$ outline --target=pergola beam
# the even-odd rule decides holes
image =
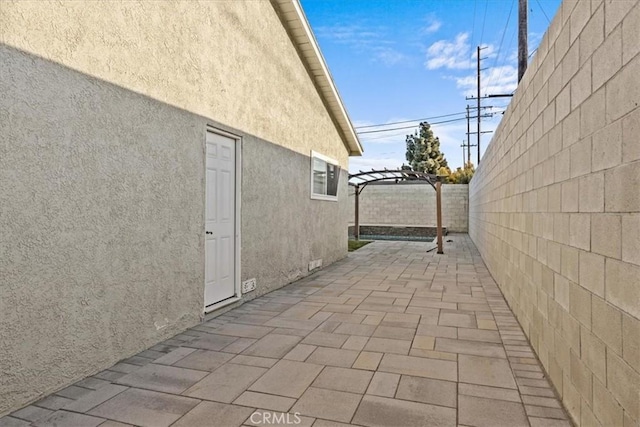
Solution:
[[[389,170],[385,168],[384,170],[359,171],[359,173],[353,174],[349,174],[349,180],[348,184],[355,188],[355,209],[354,236],[357,241],[360,237],[359,204],[360,194],[367,184],[374,182],[394,180],[397,184],[399,180],[406,181],[422,181],[428,183],[436,192],[437,228],[437,242],[438,254],[443,254],[442,206],[441,205],[441,179],[436,175],[410,170]],[[359,180],[356,182],[351,180]]]

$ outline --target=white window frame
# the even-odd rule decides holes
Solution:
[[[340,168],[339,162],[334,159],[311,150],[310,167],[310,194],[311,199],[317,200],[332,201],[338,201],[338,195],[332,196],[333,195],[319,194],[314,192],[314,159],[318,159],[323,161],[334,165]]]

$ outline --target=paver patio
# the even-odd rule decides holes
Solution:
[[[230,426],[291,425],[320,427],[345,425],[386,426],[571,426],[515,319],[469,237],[461,234],[448,236],[444,255],[426,251],[434,244],[415,242],[375,242],[353,253],[349,257],[291,285],[254,300],[191,329],[0,420],[0,426],[145,426]]]

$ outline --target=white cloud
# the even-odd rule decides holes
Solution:
[[[442,24],[442,22],[433,17],[434,16],[427,18],[428,23],[426,27],[423,28],[422,32],[426,34],[431,34],[436,32],[441,28]]]
[[[470,45],[469,40],[469,33],[460,33],[452,40],[439,40],[427,48],[427,60],[425,63],[426,69],[436,69],[443,68],[455,70],[471,69],[477,67],[477,50]],[[497,52],[495,46],[491,44],[486,44],[482,46],[481,55],[482,59],[485,60],[496,57]]]
[[[475,61],[472,61],[472,56],[469,43],[468,44],[469,33],[459,33],[453,41],[445,40],[440,40],[432,44],[427,50],[427,59],[425,66],[430,70],[442,68],[453,69],[468,69],[474,66]]]
[[[432,34],[437,32],[443,25],[442,21],[438,19],[437,15],[432,12],[426,14],[422,20],[423,26],[419,29],[419,33],[422,35],[428,36]]]
[[[406,55],[392,48],[388,47],[378,47],[373,49],[374,59],[388,66],[394,65],[407,59]]]
[[[341,24],[337,24],[332,26],[322,26],[315,28],[315,34],[320,38],[330,39],[336,43],[345,44],[358,48],[361,48],[375,44],[381,37],[382,29],[380,28],[365,28],[364,26],[353,24],[345,25]]]
[[[501,94],[512,93],[517,87],[517,78],[518,72],[516,67],[510,65],[506,65],[501,67],[496,67],[489,69],[484,77],[485,83],[481,88],[485,94]]]
[[[354,24],[345,25],[341,24],[337,24],[332,26],[323,26],[315,28],[315,32],[318,38],[333,40],[333,42],[347,45],[356,51],[366,53],[370,55],[373,61],[380,62],[388,66],[394,65],[407,59],[407,56],[392,46],[396,43],[387,37],[388,29],[384,27],[369,27],[364,25]]]
[[[505,66],[494,67],[484,71],[481,76],[481,96],[492,94],[502,94],[511,93],[517,88],[517,68],[511,65],[503,65]],[[454,77],[457,87],[462,90],[465,96],[477,96],[477,75],[473,74],[458,78]]]

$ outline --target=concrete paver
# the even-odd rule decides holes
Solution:
[[[517,388],[515,380],[508,363],[506,359],[465,355],[460,355],[458,359],[460,382],[504,388]]]
[[[233,354],[206,350],[196,350],[180,358],[173,362],[173,366],[178,367],[211,372],[224,364],[234,357]],[[172,355],[173,352],[159,359],[165,361],[167,357]],[[184,348],[182,348],[173,351],[175,352]],[[159,363],[156,360],[154,364]]]
[[[135,387],[167,393],[178,394],[183,392],[191,386],[204,378],[208,374],[205,372],[170,366],[153,364],[149,364],[119,379],[117,383]],[[108,387],[105,387],[91,394],[99,392]],[[88,396],[80,400],[86,400]]]
[[[355,369],[351,369],[331,367],[326,367],[316,379],[312,385],[313,387],[330,389],[338,391],[342,391],[354,393],[364,394],[369,384],[373,374],[369,371]]]
[[[400,380],[396,396],[399,399],[407,400],[455,408],[457,405],[457,384],[453,382],[403,375]]]
[[[310,363],[299,362],[295,361],[281,360],[262,377],[251,386],[250,390],[271,394],[295,398],[299,398],[315,379],[319,374],[323,370],[324,366]]]
[[[91,410],[88,414],[93,416],[141,426],[158,427],[168,426],[183,416],[199,403],[199,400],[181,396],[140,389],[128,389]],[[60,427],[66,424],[58,422],[56,426]]]
[[[45,420],[35,422],[33,426],[40,427],[75,426],[82,427],[96,427],[106,421],[105,419],[95,417],[83,414],[61,410],[59,410]]]
[[[382,397],[391,397],[391,398],[395,396],[398,385],[400,379],[400,375],[396,374],[387,373],[381,372],[375,372],[373,377],[366,392],[368,394],[374,395]]]
[[[283,412],[287,412],[293,405],[296,401],[296,399],[273,395],[249,391],[245,391],[239,398],[234,401],[234,404],[255,408],[259,408]]]
[[[352,418],[362,398],[361,394],[350,393],[346,392],[310,387],[305,392],[291,410],[295,413],[302,413],[313,417],[342,422],[349,422]]]
[[[402,426],[432,426],[437,427],[452,426],[456,426],[456,410],[452,408],[407,401],[399,399],[394,399],[375,396],[365,395],[357,411],[353,421],[357,425],[373,427]]]
[[[321,427],[347,425],[376,426],[457,426],[571,425],[518,324],[468,236],[450,234],[444,255],[426,251],[434,244],[415,242],[375,242],[353,253],[349,257],[295,283],[233,309],[20,410],[0,420],[0,426],[52,425],[149,426],[242,426],[289,425]]]
[[[247,355],[254,356],[276,358],[281,358],[297,345],[300,340],[300,337],[289,335],[270,334],[262,338],[248,348],[242,353]]]
[[[203,401],[196,406],[172,426],[179,427],[184,427],[203,426],[210,425],[212,420],[216,420],[219,425],[240,425],[253,413],[254,409],[241,406],[213,402]]]
[[[529,423],[522,404],[520,403],[466,396],[462,395],[459,399],[459,423],[470,426],[487,427],[502,426],[527,427]]]
[[[352,350],[335,349],[335,348],[318,347],[307,359],[307,361],[312,363],[329,366],[346,367],[351,367],[357,359],[359,352]]]
[[[243,393],[246,389],[266,372],[266,368],[251,366],[246,366],[228,363],[222,366],[188,389],[182,394],[192,397],[225,403],[230,403]]]

